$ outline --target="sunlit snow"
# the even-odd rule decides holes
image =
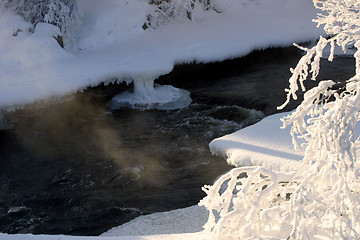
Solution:
[[[311,20],[317,13],[310,0],[302,1],[293,0],[249,1],[228,1],[222,13],[213,13],[205,15],[197,22],[175,23],[153,29],[142,30],[141,25],[145,17],[147,3],[141,0],[127,1],[110,0],[98,7],[97,1],[86,2],[81,9],[83,16],[82,23],[71,42],[65,50],[61,48],[53,37],[55,29],[47,24],[39,24],[33,33],[28,32],[30,26],[18,17],[1,8],[0,21],[0,107],[5,107],[24,104],[53,96],[59,96],[83,89],[89,86],[95,86],[102,82],[117,81],[133,82],[145,77],[152,80],[161,75],[170,72],[175,64],[194,61],[203,62],[219,61],[245,55],[253,50],[276,46],[287,46],[293,43],[316,39],[322,32]]]
[[[280,113],[267,117],[258,123],[236,132],[214,140],[209,144],[211,153],[224,156],[227,160],[229,164],[236,166],[263,166],[270,169],[278,171],[289,171],[296,170],[299,166],[298,162],[303,159],[304,153],[303,149],[298,151],[295,151],[290,134],[289,129],[279,129],[282,125],[280,119],[289,113]]]

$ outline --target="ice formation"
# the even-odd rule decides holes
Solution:
[[[128,108],[143,110],[155,109],[162,110],[174,110],[184,108],[188,106],[191,103],[190,92],[185,90],[173,87],[169,85],[161,86],[163,85],[155,85],[152,77],[149,79],[145,78],[141,79],[136,79],[134,82],[134,87],[133,92],[127,91],[121,93],[113,97],[109,104],[110,108],[114,110]]]

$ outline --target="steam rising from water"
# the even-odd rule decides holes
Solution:
[[[107,109],[105,103],[90,97],[86,94],[77,94],[63,102],[39,108],[25,108],[14,113],[14,129],[0,132],[0,152],[2,163],[0,167],[0,213],[1,231],[11,233],[23,232],[97,235],[114,226],[119,225],[141,214],[189,206],[197,203],[203,196],[201,186],[214,180],[218,176],[230,168],[222,158],[211,156],[207,144],[214,138],[234,131],[261,118],[262,113],[237,107],[221,107],[193,104],[184,109],[173,111],[145,111],[123,110],[112,112]]]

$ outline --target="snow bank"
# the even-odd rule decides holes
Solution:
[[[174,210],[166,212],[161,212],[148,215],[139,216],[133,220],[118,227],[116,227],[102,234],[102,236],[130,236],[139,235],[137,236],[160,234],[171,234],[194,233],[203,231],[203,226],[206,222],[208,217],[208,211],[204,207],[196,206],[192,206],[187,208]]]
[[[59,96],[83,89],[89,86],[95,86],[102,82],[117,81],[131,82],[140,79],[154,79],[160,75],[170,72],[176,63],[196,61],[203,62],[219,61],[245,55],[255,49],[260,49],[272,46],[285,46],[290,44],[316,38],[323,33],[322,29],[317,29],[311,19],[317,15],[311,0],[278,0],[240,1],[230,0],[223,4],[223,13],[206,15],[200,22],[176,23],[154,29],[142,30],[140,24],[145,16],[146,11],[145,0],[124,1],[110,0],[98,7],[93,0],[82,7],[83,17],[82,24],[75,34],[73,46],[79,45],[84,49],[80,51],[63,50],[54,39],[58,31],[47,24],[39,24],[33,34],[28,31],[29,25],[19,17],[0,8],[0,108],[28,103],[53,96]]]
[[[211,152],[216,155],[220,155],[226,158],[229,164],[236,166],[250,166],[254,165],[261,166],[278,171],[288,171],[295,170],[299,167],[299,162],[304,157],[304,150],[295,151],[292,142],[290,134],[290,128],[280,129],[282,125],[280,118],[289,114],[290,113],[280,113],[265,118],[259,122],[253,125],[228,135],[215,139],[209,144]]]
[[[182,240],[186,239],[197,240],[208,240],[209,238],[206,233],[202,233],[203,228],[201,227],[207,222],[208,213],[204,207],[196,206],[166,212],[162,212],[141,216],[120,226],[112,229],[97,237],[72,236],[56,235],[41,235],[23,234],[9,235],[0,233],[0,239],[3,240],[83,240],[160,240]]]
[[[209,144],[210,150],[213,154],[223,156],[229,164],[239,167],[244,166],[261,166],[276,171],[287,172],[298,169],[301,161],[304,156],[304,149],[295,150],[292,141],[290,134],[290,127],[281,130],[282,123],[281,118],[290,114],[290,112],[276,114],[266,117],[259,122],[253,125],[240,130],[234,133],[215,139]],[[355,129],[355,135],[360,137],[360,123],[357,123]],[[360,146],[356,147],[357,154],[360,154]],[[300,146],[302,144],[301,139],[297,139]]]
[[[208,240],[208,234],[200,233],[176,234],[162,235],[140,236],[128,236],[106,237],[97,237],[75,236],[53,235],[39,235],[25,234],[9,235],[0,233],[0,239],[3,240],[183,240],[187,239],[196,240]]]

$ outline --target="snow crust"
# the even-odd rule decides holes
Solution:
[[[229,164],[236,166],[250,166],[254,165],[258,166],[262,166],[275,171],[283,171],[287,172],[292,170],[296,170],[299,166],[299,161],[303,159],[304,154],[304,150],[295,151],[290,134],[290,129],[279,129],[282,125],[281,118],[289,114],[290,113],[281,113],[272,115],[261,120],[260,122],[231,134],[215,139],[209,144],[210,149],[213,154],[220,155],[226,158]]]
[[[159,240],[182,240],[186,239],[197,240],[209,240],[207,233],[202,232],[202,227],[206,222],[208,215],[208,213],[204,207],[196,206],[192,206],[187,208],[174,210],[166,212],[162,212],[141,216],[133,220],[118,227],[111,229],[100,236],[94,237],[55,235],[43,235],[23,234],[9,235],[0,233],[0,239],[3,240],[81,240]]]
[[[153,80],[160,75],[170,72],[175,64],[194,61],[203,62],[219,61],[245,55],[255,49],[260,49],[272,46],[285,46],[293,43],[314,39],[323,34],[323,30],[316,28],[312,20],[317,15],[311,0],[302,0],[240,1],[230,0],[222,4],[223,12],[219,13],[212,12],[201,16],[197,22],[175,23],[153,29],[142,30],[141,26],[148,10],[147,2],[141,0],[125,1],[110,0],[104,1],[88,0],[79,8],[82,13],[81,26],[75,27],[73,39],[68,40],[69,45],[64,49],[59,46],[54,38],[58,30],[47,24],[38,24],[33,34],[27,30],[31,27],[19,17],[0,8],[0,108],[24,104],[50,97],[63,95],[105,82],[121,81],[130,82],[145,78]]]
[[[186,239],[197,240],[208,240],[208,235],[204,233],[199,233],[177,234],[160,235],[138,236],[119,236],[113,237],[101,236],[97,237],[79,236],[52,235],[43,235],[21,234],[14,235],[2,234],[0,232],[0,239],[5,240],[182,240]]]
[[[101,236],[128,236],[139,235],[137,236],[160,234],[173,234],[192,233],[201,232],[203,229],[203,225],[205,224],[208,217],[208,211],[204,207],[196,206],[191,206],[191,207],[169,211],[167,212],[161,212],[137,217],[133,220],[118,227],[116,227],[102,234]]]
[[[292,112],[283,112],[266,117],[259,122],[251,126],[245,128],[238,131],[213,140],[209,143],[210,150],[213,154],[225,157],[228,163],[237,167],[246,166],[261,166],[269,169],[273,171],[288,172],[297,170],[300,166],[300,162],[304,157],[304,147],[296,150],[292,142],[292,138],[290,134],[290,128],[281,129],[283,124],[280,119],[290,114]],[[360,124],[356,124],[355,129],[355,135],[360,137]],[[299,146],[306,141],[298,139]],[[356,150],[359,155],[360,153],[360,146],[357,146]]]

